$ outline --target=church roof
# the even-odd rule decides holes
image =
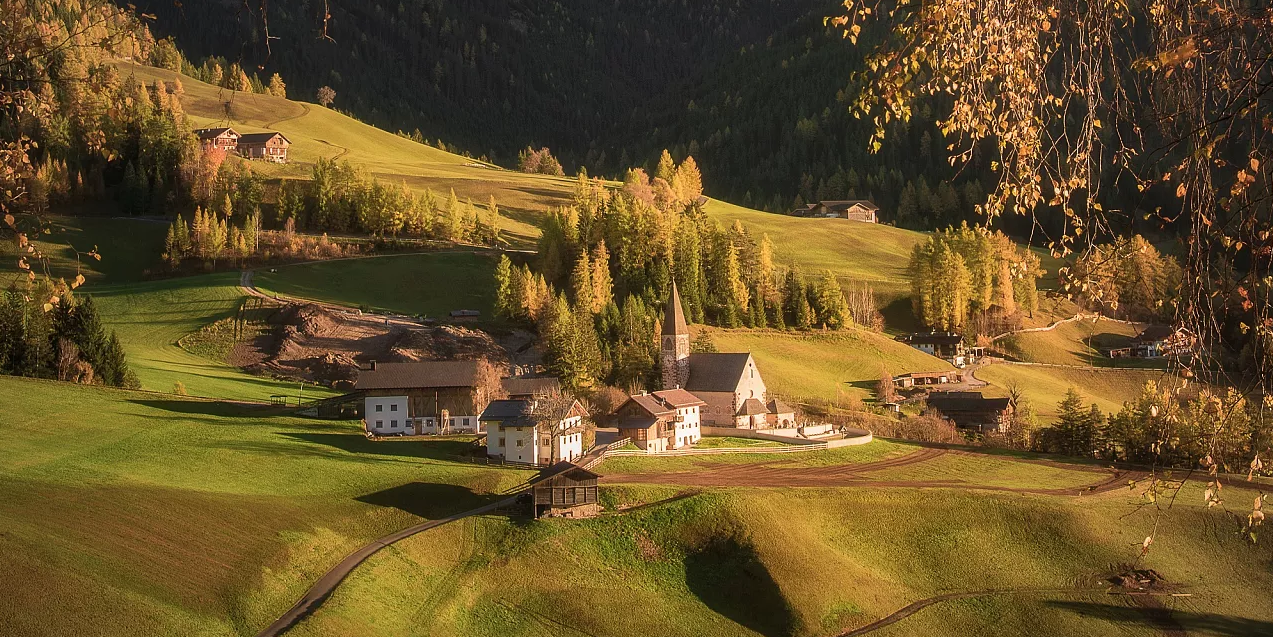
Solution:
[[[711,392],[733,392],[737,387],[746,369],[750,354],[744,353],[690,353],[689,358],[690,375],[685,388],[690,392],[706,391]]]
[[[665,311],[662,330],[662,335],[688,335],[688,328],[683,311],[681,300],[675,281],[673,281]]]
[[[737,415],[742,416],[748,416],[768,413],[768,411],[762,402],[755,398],[748,398],[743,402],[738,411]]]

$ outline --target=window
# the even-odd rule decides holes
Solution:
[[[379,420],[377,420],[375,426],[378,428],[383,427],[383,421]]]
[[[470,418],[468,417],[464,417],[463,420],[463,425],[466,426],[470,425]]]
[[[375,412],[379,412],[383,411],[383,405],[381,404],[376,404],[375,407]]]
[[[394,428],[398,427],[398,420],[392,420],[391,423],[391,427]]]
[[[397,411],[398,404],[391,404],[390,407],[390,411]]]
[[[516,446],[519,447],[523,447],[524,445],[524,441],[520,439],[519,438],[516,442]]]

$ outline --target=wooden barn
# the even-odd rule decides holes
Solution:
[[[236,150],[240,137],[239,133],[227,127],[197,129],[192,132],[198,137],[201,147],[205,151],[214,148],[228,153]]]
[[[544,470],[532,489],[533,497],[533,514],[535,518],[546,517],[559,517],[582,518],[596,516],[600,511],[598,492],[598,474],[568,462],[560,462]]]
[[[481,433],[479,416],[497,392],[499,378],[484,378],[480,364],[475,361],[430,361],[399,363],[377,363],[373,361],[368,369],[361,370],[354,388],[365,396],[363,417],[367,431],[380,435],[411,435],[453,433]]]
[[[286,163],[288,159],[288,152],[291,142],[279,132],[266,132],[264,133],[250,133],[239,136],[237,147],[239,154],[250,159],[261,159],[277,163]]]

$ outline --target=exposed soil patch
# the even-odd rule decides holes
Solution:
[[[508,355],[490,334],[480,330],[451,325],[417,326],[374,316],[336,310],[313,303],[293,303],[282,307],[269,319],[273,329],[262,336],[238,344],[227,358],[230,362],[256,374],[315,382],[339,388],[351,387],[357,378],[359,366],[372,360],[395,362],[430,360],[487,360],[501,367],[508,364]]]

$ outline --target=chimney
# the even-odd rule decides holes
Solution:
[[[370,363],[370,371],[376,371],[377,367],[377,363],[375,360],[371,360]]]

